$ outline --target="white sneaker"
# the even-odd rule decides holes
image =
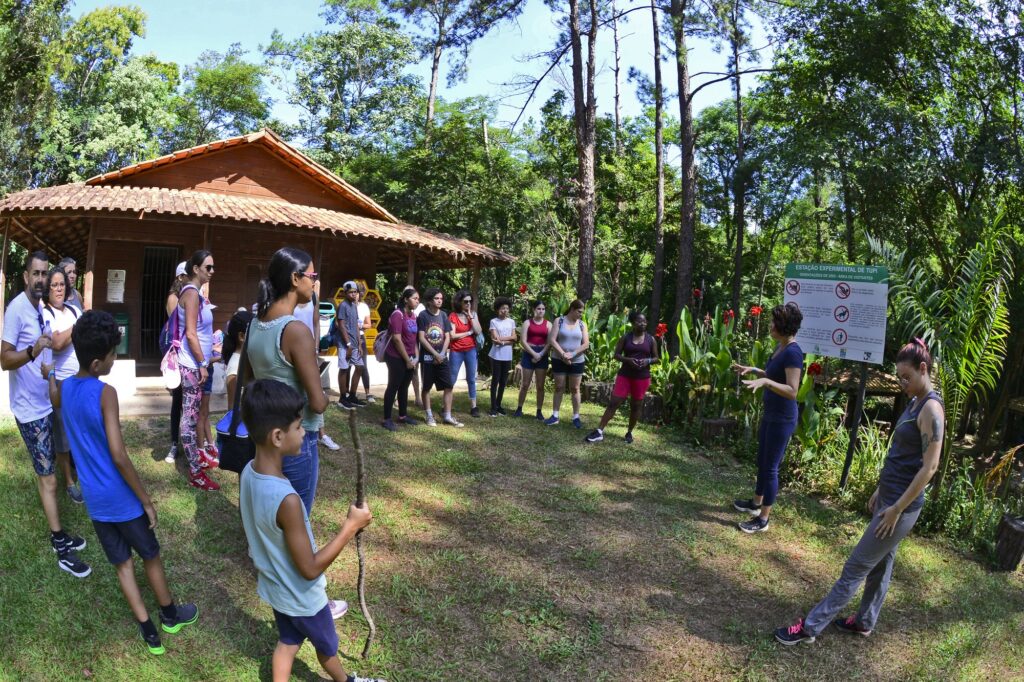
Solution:
[[[328,605],[330,609],[332,617],[335,620],[339,619],[347,613],[349,607],[347,602],[343,600],[329,600]]]
[[[337,444],[329,435],[325,433],[319,440],[319,442],[332,451],[336,451],[340,449],[340,445]]]
[[[460,428],[464,426],[464,424],[455,419],[451,416],[445,416],[443,419],[443,423],[451,426]]]
[[[377,402],[375,396],[374,396],[370,394],[366,394],[365,398],[365,402],[369,403],[373,403]]]
[[[164,459],[165,463],[173,464],[176,460],[177,450],[177,445],[172,445]]]
[[[427,426],[436,427],[437,423],[433,415],[431,414],[427,414],[425,422]]]

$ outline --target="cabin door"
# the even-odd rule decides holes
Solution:
[[[181,247],[155,246],[145,246],[144,250],[141,299],[141,317],[140,324],[141,360],[159,361],[161,357],[159,347],[159,334],[167,318],[165,305],[167,296],[174,279],[174,272],[180,260]]]

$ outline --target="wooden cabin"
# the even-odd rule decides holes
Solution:
[[[411,283],[420,269],[469,268],[478,282],[479,268],[509,264],[513,259],[504,253],[464,239],[404,223],[350,184],[266,129],[260,132],[222,140],[145,161],[79,183],[20,191],[0,200],[0,224],[6,254],[8,240],[49,254],[53,263],[65,256],[76,258],[85,306],[127,316],[129,337],[127,359],[149,368],[159,362],[158,333],[166,318],[164,304],[176,265],[201,247],[212,251],[217,267],[208,293],[215,306],[215,328],[223,329],[235,309],[255,303],[257,287],[275,250],[286,245],[300,247],[312,254],[325,299],[347,280],[361,278],[373,284],[377,273],[406,272]],[[7,279],[0,262],[0,284]],[[0,285],[0,307],[6,304]]]

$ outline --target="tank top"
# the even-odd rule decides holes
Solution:
[[[289,323],[297,320],[293,315],[287,315],[265,322],[255,319],[251,325],[248,340],[248,357],[255,379],[273,379],[286,384],[297,390],[308,401],[303,410],[302,425],[307,432],[317,432],[323,426],[323,415],[315,412],[309,407],[308,396],[298,377],[296,370],[285,358],[281,350],[281,340],[285,328]]]
[[[649,359],[655,357],[655,344],[654,339],[651,335],[646,333],[642,342],[638,344],[634,342],[634,337],[632,333],[627,333],[622,352],[622,356],[628,359]],[[633,379],[647,379],[651,377],[649,364],[638,368],[626,362],[621,365],[617,375]]]
[[[197,322],[197,335],[204,358],[208,363],[212,360],[213,334],[213,312],[208,302],[203,298],[201,292],[192,284],[185,286],[181,292],[177,309],[178,321],[178,332],[181,336],[181,346],[179,350],[178,357],[181,365],[191,369],[197,369],[199,364],[192,354],[190,346],[185,336],[187,327],[186,326],[185,310],[181,301],[181,296],[190,289],[197,292],[200,302],[199,316]]]
[[[563,317],[559,317],[557,321],[558,329],[556,339],[559,346],[568,353],[574,352],[582,346],[583,338],[583,323],[582,319],[578,320],[576,324],[572,325]],[[572,364],[581,364],[585,362],[585,353],[576,357],[572,360]]]
[[[258,473],[253,468],[253,463],[249,462],[240,475],[239,508],[249,549],[249,554],[258,573],[257,591],[261,599],[283,614],[296,617],[311,617],[327,606],[326,580],[323,574],[312,580],[304,578],[299,572],[288,551],[283,531],[277,524],[277,513],[282,502],[289,494],[296,494],[289,480]],[[304,507],[302,507],[305,526],[314,554],[317,548]]]
[[[460,338],[452,342],[450,346],[450,351],[462,352],[475,350],[476,346],[474,335],[470,335]],[[462,322],[461,317],[458,313],[453,312],[448,316],[452,324],[454,333],[464,333],[472,330],[472,321]]]
[[[102,412],[101,397],[105,384],[95,377],[80,378],[72,375],[61,383],[61,403],[64,407],[62,412],[66,433],[73,452],[86,508],[91,519],[102,522],[115,523],[133,520],[144,514],[141,502],[124,479],[111,457]]]
[[[917,423],[917,419],[925,405],[931,399],[941,401],[936,391],[931,391],[921,400],[914,399],[907,407],[894,428],[890,446],[880,475],[878,488],[881,507],[876,505],[876,510],[892,505],[901,497],[923,465],[923,454],[921,444],[921,433]],[[920,495],[906,507],[905,512],[916,511],[923,506],[925,494],[923,490]]]
[[[527,344],[531,346],[542,346],[546,344],[548,336],[548,330],[547,321],[545,320],[538,324],[534,322],[533,318],[529,318],[528,323],[526,337]]]

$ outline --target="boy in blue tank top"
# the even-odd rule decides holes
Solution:
[[[194,603],[175,604],[168,587],[154,529],[157,523],[157,514],[124,445],[119,420],[119,405],[116,390],[98,379],[111,371],[121,335],[113,317],[103,311],[88,311],[80,317],[72,331],[72,341],[80,366],[78,373],[61,381],[56,380],[53,365],[44,365],[42,369],[48,380],[50,398],[55,409],[64,404],[63,416],[78,471],[86,508],[107,558],[115,567],[122,591],[138,623],[144,640],[151,653],[159,655],[165,652],[135,579],[132,549],[143,559],[147,579],[159,603],[161,626],[166,633],[177,633],[182,627],[197,622],[198,610]]]
[[[299,451],[305,434],[302,424],[304,400],[295,389],[279,381],[264,378],[247,385],[242,400],[242,419],[256,447],[255,459],[246,465],[240,477],[239,507],[251,557],[258,573],[257,590],[259,597],[272,607],[279,637],[272,659],[273,680],[288,680],[298,651],[306,638],[313,644],[319,662],[333,680],[343,682],[383,682],[346,674],[338,656],[339,641],[326,594],[324,572],[358,531],[370,523],[372,516],[365,503],[360,507],[352,505],[338,535],[317,552],[306,508],[283,471],[283,457]]]

